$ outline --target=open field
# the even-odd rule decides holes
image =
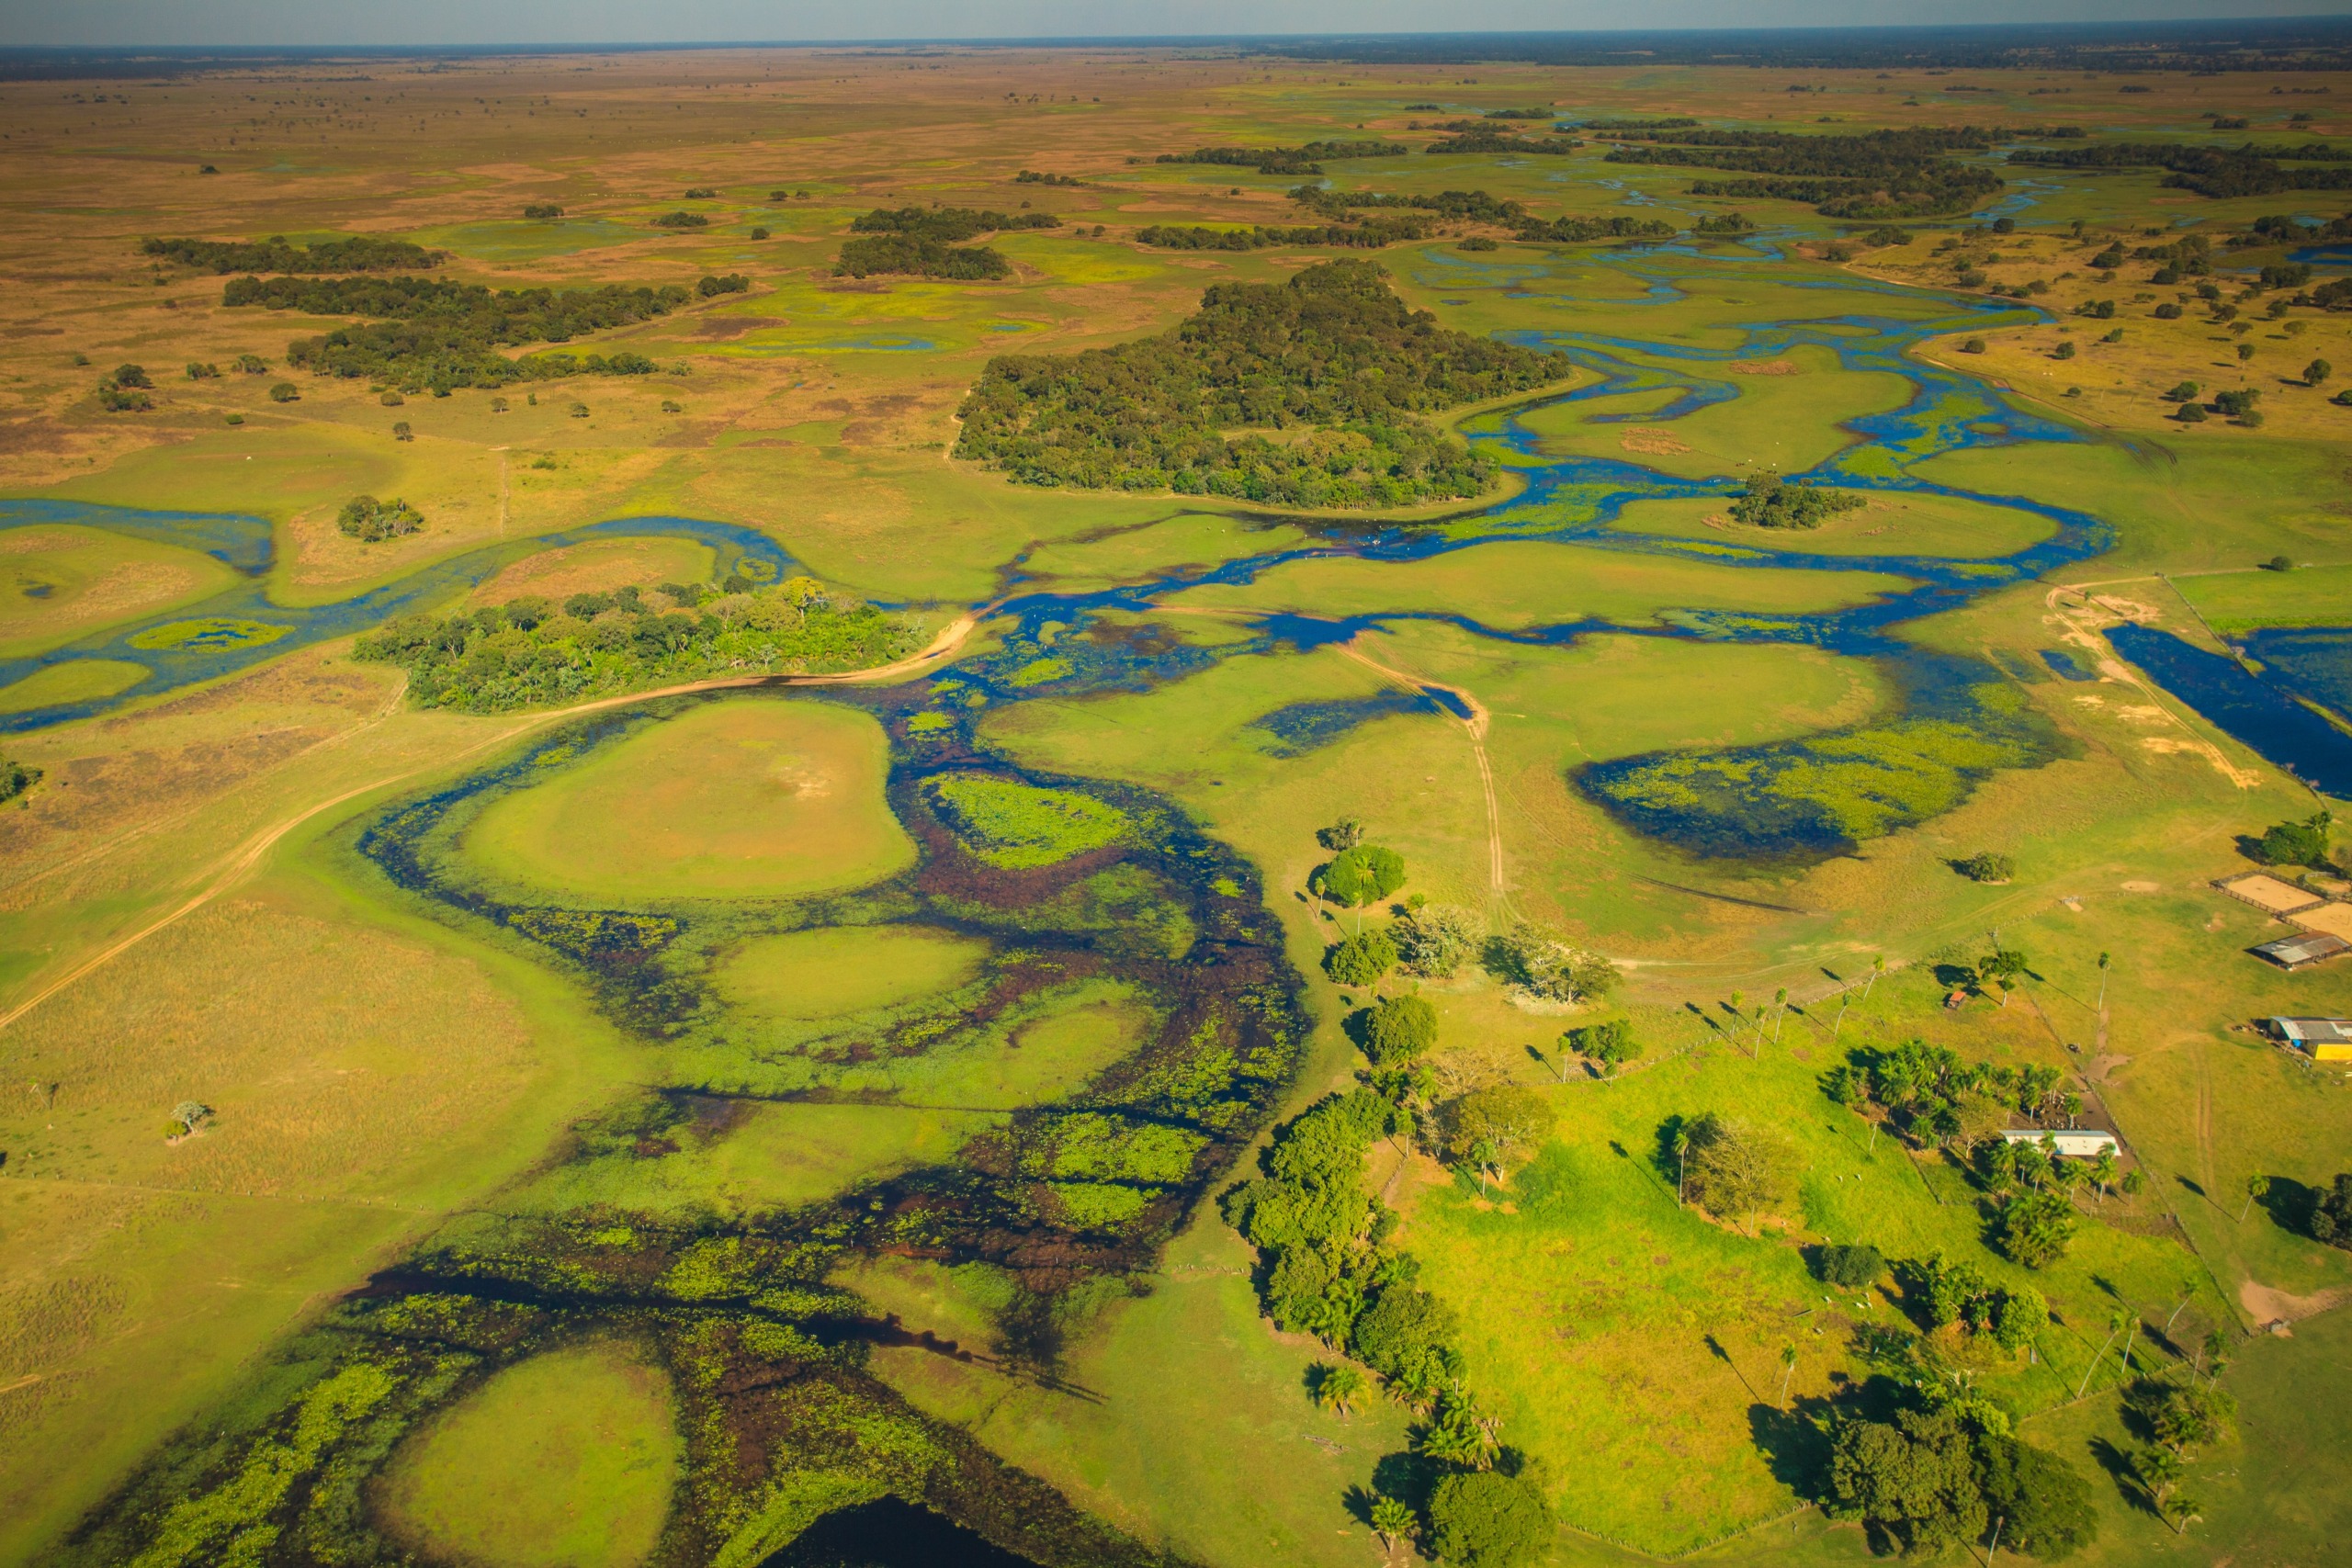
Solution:
[[[592,899],[777,896],[853,886],[888,874],[909,862],[913,849],[881,801],[882,737],[870,719],[825,705],[741,699],[707,706],[503,801],[485,814],[469,840],[468,852],[486,872]]]
[[[2351,1077],[2278,1050],[2253,1020],[2352,1013],[2352,962],[2286,974],[2246,951],[2290,928],[2213,890],[2267,827],[2343,807],[2130,664],[2120,626],[2242,643],[2280,702],[2338,692],[2352,539],[2346,470],[2345,251],[2256,220],[2339,210],[2332,189],[2209,197],[2156,167],[2001,163],[2011,147],[2345,142],[2343,72],[1543,64],[1085,46],[254,62],[143,80],[0,82],[0,756],[34,770],[0,826],[0,1563],[175,1563],[418,1552],[473,1567],[763,1561],[831,1510],[899,1498],[1044,1566],[1180,1556],[1204,1568],[1410,1562],[1372,1534],[1368,1489],[1413,1493],[1432,1419],[1370,1384],[1349,1412],[1311,1395],[1350,1347],[1273,1325],[1273,1271],[1219,1211],[1274,1127],[1359,1078],[1363,1000],[1412,988],[1436,1014],[1422,1135],[1376,1138],[1360,1179],[1398,1215],[1394,1265],[1453,1314],[1459,1387],[1538,1479],[1559,1528],[1535,1562],[1862,1562],[1865,1532],[1827,1520],[1818,1415],[1884,1418],[1908,1357],[1940,1358],[2085,1478],[2100,1533],[2075,1562],[2309,1565],[2341,1534],[2340,1372],[2352,1254],[2313,1235],[2312,1203],[2352,1162]],[[958,410],[992,356],[1119,348],[1190,321],[1213,287],[1278,284],[1339,256],[1437,329],[1555,354],[1508,396],[1430,395],[1431,453],[1482,465],[1483,494],[1411,512],[1276,513],[1262,474],[1130,471],[1077,490],[957,459]],[[734,625],[785,637],[818,611],[729,589],[801,572],[916,629],[980,625],[944,664],[808,695],[703,693],[575,714],[427,710],[349,637],[411,611],[485,671],[529,650],[501,604],[644,589],[585,605],[572,635],[602,656]],[[641,355],[634,371],[512,379],[304,368],[291,345],[363,319],[225,302],[225,275],[144,238],[403,240],[444,251],[435,285],[681,289],[656,313],[489,353]],[[2043,1269],[2014,1262],[1962,1153],[1826,1093],[1849,1053],[1916,1040],[2002,1068],[2041,1067],[2120,1144],[2132,1190],[2073,1190],[2074,1242]],[[1942,211],[1838,217],[1743,168],[1610,158],[1673,142],[1564,122],[1686,117],[1744,132],[2004,127],[1929,164],[2004,181]],[[1419,899],[1454,907],[1480,939],[1541,924],[1616,965],[1606,1004],[1544,999],[1487,970],[1339,987],[1326,950]],[[2241,1427],[2187,1463],[2201,1517],[2177,1533],[2131,1478],[2119,1321],[2141,1373],[2188,1378],[2217,1335]],[[1831,1292],[1809,1249],[1857,1241],[2044,1293],[2053,1318],[2024,1352],[1927,1319],[1913,1276]],[[1711,1111],[1769,1129],[1789,1179],[1761,1223],[1729,1225],[1678,1202],[1672,1127]],[[977,235],[1004,266],[977,280],[834,269],[862,215],[903,206],[1057,219]],[[1390,244],[1180,249],[1143,229],[1325,223],[1300,185],[1427,226]],[[1364,413],[1300,415],[1331,381],[1250,366],[1295,402],[1210,431],[1347,468]],[[1468,1094],[1525,1088],[1557,1119],[1486,1175],[1434,1157]],[[1402,882],[1353,912],[1309,892],[1343,817],[1402,857]],[[1805,529],[1730,523],[1740,485],[1797,473],[1861,502]],[[1561,1061],[1563,1029],[1625,1017],[1644,1052],[1611,1082]],[[1286,166],[1160,154],[1362,137],[1410,149]],[[368,543],[336,521],[358,495],[414,505],[420,531]],[[1458,118],[1567,150],[1430,150]],[[1671,231],[1581,242],[1533,225],[1614,217]],[[2024,955],[2013,993],[1970,978],[1996,950]],[[2204,240],[2209,268],[2154,280],[2181,238]]]

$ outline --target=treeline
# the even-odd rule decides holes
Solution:
[[[1694,182],[1692,194],[1805,201],[1827,216],[1858,220],[1896,219],[1966,211],[2004,187],[2002,179],[1990,169],[1951,162],[1949,153],[1990,151],[2008,132],[1968,127],[1930,127],[1836,135],[1696,130],[1631,132],[1639,144],[1619,146],[1606,159],[1613,163],[1700,166],[1766,176],[1742,180]]]
[[[650,595],[632,586],[609,594],[582,592],[558,604],[534,595],[446,617],[421,615],[401,619],[357,639],[355,657],[407,669],[417,705],[487,714],[582,700],[654,686],[726,676],[828,671],[881,666],[910,650],[913,635],[900,620],[854,600],[833,600],[810,578],[737,592],[670,584]]]
[[[1616,216],[1604,219],[1569,216],[1549,220],[1530,216],[1522,203],[1495,197],[1482,190],[1447,190],[1431,196],[1340,191],[1322,186],[1303,186],[1290,192],[1291,199],[1326,217],[1343,222],[1364,223],[1359,210],[1407,209],[1428,212],[1444,219],[1487,223],[1511,229],[1519,239],[1533,243],[1579,243],[1600,238],[1662,237],[1676,232],[1672,225],[1659,220]],[[1419,239],[1420,233],[1399,233],[1396,238]]]
[[[1303,507],[1395,506],[1479,493],[1493,480],[1493,460],[1467,452],[1415,416],[1542,385],[1561,374],[1557,360],[1523,348],[1440,328],[1429,312],[1409,310],[1388,290],[1385,272],[1368,261],[1340,259],[1307,267],[1284,284],[1222,283],[1204,293],[1200,310],[1170,332],[1131,343],[1063,356],[1003,355],[990,361],[961,409],[957,454],[1029,484],[1217,494]],[[1235,429],[1302,428],[1316,432],[1302,441],[1223,434]]]
[[[2162,185],[2219,198],[2278,194],[2293,190],[2352,189],[2352,167],[2344,166],[2348,153],[2343,149],[2324,144],[2266,146],[2250,143],[2235,149],[2155,142],[2109,142],[2083,148],[2020,150],[2010,154],[2010,164],[2077,170],[2160,168],[2169,171]],[[2312,163],[2338,165],[2314,168]]]
[[[410,242],[357,235],[303,245],[291,244],[279,235],[261,242],[149,238],[141,246],[143,254],[164,258],[189,267],[224,275],[235,272],[307,274],[425,270],[446,262],[447,253],[427,250]]]
[[[1650,238],[1669,236],[1677,231],[1671,224],[1660,220],[1615,216],[1605,218],[1568,216],[1554,220],[1523,219],[1512,225],[1519,239],[1532,243],[1582,243],[1603,238]]]
[[[1279,246],[1375,248],[1388,244],[1428,238],[1432,231],[1430,222],[1417,218],[1373,219],[1363,223],[1295,226],[1258,226],[1244,230],[1221,230],[1207,227],[1153,225],[1136,231],[1136,242],[1149,247],[1177,250],[1247,251]]]
[[[1348,141],[1317,141],[1293,148],[1202,147],[1187,152],[1159,155],[1155,162],[1162,164],[1192,164],[1247,167],[1267,175],[1321,175],[1321,162],[1404,156],[1410,151],[1405,144],[1379,140]]]
[[[835,264],[835,275],[860,278],[878,275],[910,275],[961,281],[981,281],[1012,276],[1012,267],[1001,254],[989,247],[956,244],[983,232],[1058,227],[1061,220],[1048,213],[1009,214],[987,209],[910,207],[894,209],[874,209],[852,221],[854,237],[844,243]]]
[[[1582,144],[1575,139],[1563,136],[1542,140],[1527,138],[1493,126],[1470,122],[1470,128],[1434,141],[1422,150],[1427,155],[1476,154],[1564,155],[1574,152]]]
[[[388,381],[406,391],[503,386],[516,381],[572,376],[647,374],[658,367],[643,355],[541,355],[515,361],[496,351],[503,346],[560,342],[663,316],[691,299],[685,288],[609,286],[573,290],[502,290],[437,279],[350,277],[317,278],[243,276],[224,289],[223,305],[375,318],[373,321],[289,344],[288,363],[320,374]]]

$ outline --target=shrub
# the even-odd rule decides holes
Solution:
[[[240,354],[235,359],[235,368],[242,374],[266,374],[270,367],[261,356],[250,354]]]
[[[1373,1009],[1366,1025],[1367,1053],[1375,1066],[1387,1066],[1408,1062],[1424,1055],[1435,1045],[1438,1031],[1437,1014],[1430,1003],[1416,995],[1386,998]]]
[[[2205,408],[2195,402],[2188,402],[2181,405],[2175,417],[2179,422],[2185,423],[2203,423],[2208,417]]]
[[[0,759],[0,802],[15,799],[42,777],[42,771],[14,761]]]
[[[697,281],[696,291],[701,298],[708,299],[725,293],[748,291],[750,280],[745,275],[730,274],[727,275],[706,275]]]
[[[2286,866],[2305,866],[2324,870],[2328,869],[2332,823],[2332,815],[2324,810],[2302,821],[2278,823],[2267,829],[2255,846],[2256,858],[2267,864]]]
[[[715,199],[719,193],[713,187],[696,186],[686,189],[684,194],[684,199]]]
[[[1396,964],[1396,949],[1383,931],[1375,930],[1344,939],[1326,951],[1325,969],[1334,981],[1346,987],[1371,986]]]
[[[1955,871],[1979,883],[2004,884],[2013,880],[2016,864],[2011,857],[1988,852],[1982,852],[1966,859],[1953,863]]]
[[[2182,308],[2178,303],[2165,302],[2156,306],[2154,314],[2155,319],[2168,321],[2180,319],[2183,313]]]
[[[1975,355],[1984,354],[1987,348],[1986,340],[1982,337],[1973,337],[1966,340],[1961,346],[1961,352]]]
[[[220,378],[220,372],[216,363],[190,361],[186,365],[186,374],[189,380],[200,380]]]
[[[2003,1208],[1996,1223],[1997,1238],[2003,1252],[2014,1261],[2031,1269],[2044,1269],[2065,1255],[2077,1228],[2075,1212],[2064,1197],[2051,1191],[2031,1191],[2011,1198]]]
[[[709,222],[708,218],[701,214],[677,209],[651,220],[653,226],[677,230],[707,227]]]
[[[395,390],[386,390],[379,398],[379,405],[387,407],[401,407],[404,402],[403,395]]]
[[[272,401],[282,404],[299,400],[300,396],[299,389],[289,382],[280,382],[274,385],[269,389],[268,395]]]
[[[1531,1477],[1506,1475],[1496,1471],[1477,1471],[1448,1476],[1436,1486],[1430,1504],[1431,1543],[1440,1561],[1467,1568],[1516,1568],[1539,1557],[1552,1544],[1553,1526],[1547,1503]]]
[[[2070,360],[2075,357],[2077,353],[2076,345],[2070,341],[2064,341],[2059,344],[2053,351],[2052,357],[2062,361]]]
[[[407,421],[395,422],[391,428],[391,433],[395,441],[407,442],[414,440],[412,427]]]
[[[521,215],[526,220],[553,220],[564,217],[564,209],[560,205],[552,203],[535,203],[524,205]]]
[[[762,226],[754,226],[749,231],[749,238],[754,241],[763,241],[771,238],[771,231],[768,228]]]

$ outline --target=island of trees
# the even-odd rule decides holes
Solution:
[[[1950,153],[1986,152],[2021,132],[1971,127],[1928,127],[1845,134],[1823,134],[1681,127],[1611,131],[1623,142],[1606,156],[1612,163],[1697,166],[1745,173],[1758,177],[1730,180],[1698,180],[1692,194],[1805,201],[1834,219],[1883,220],[1965,212],[2004,188],[2001,177],[1987,167],[1953,162]]]
[[[224,275],[236,272],[308,274],[426,270],[446,262],[447,253],[428,250],[405,241],[368,236],[349,236],[301,245],[291,244],[279,235],[265,241],[219,241],[187,238],[149,238],[141,244],[141,253],[198,270]]]
[[[1477,494],[1493,481],[1493,461],[1468,452],[1422,421],[1420,414],[1544,385],[1563,373],[1553,356],[1440,327],[1430,313],[1408,310],[1388,289],[1385,272],[1367,260],[1340,259],[1306,268],[1284,284],[1222,283],[1205,292],[1200,310],[1171,332],[1116,346],[1062,356],[1003,355],[990,361],[962,408],[957,454],[1029,484],[1221,494],[1297,506],[1362,508]],[[1306,428],[1305,439],[1228,433]]]
[[[1061,220],[1048,213],[1010,214],[989,209],[910,207],[869,211],[852,221],[853,238],[843,244],[834,269],[836,276],[911,275],[962,281],[979,281],[1012,276],[1012,265],[1001,254],[989,247],[960,244],[982,233],[1059,227]]]

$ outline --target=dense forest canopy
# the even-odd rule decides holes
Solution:
[[[1013,268],[1001,254],[989,247],[955,244],[984,232],[1058,227],[1062,220],[1049,213],[1009,214],[993,210],[943,207],[873,209],[852,221],[854,237],[845,243],[836,261],[835,275],[862,278],[876,275],[911,275],[962,281],[978,281],[1011,276]]]
[[[1410,150],[1404,144],[1386,141],[1366,140],[1363,141],[1319,141],[1291,148],[1204,147],[1187,152],[1159,155],[1156,161],[1162,164],[1203,164],[1252,168],[1269,175],[1314,175],[1322,174],[1321,162],[1404,156]]]
[[[1206,290],[1199,311],[1170,333],[1124,344],[1062,356],[1002,355],[991,361],[962,408],[958,455],[1032,484],[1226,494],[1313,508],[1390,506],[1478,493],[1491,482],[1494,467],[1427,425],[1418,415],[1544,384],[1564,373],[1555,357],[1439,327],[1429,312],[1410,310],[1388,290],[1385,272],[1368,261],[1340,259],[1308,267],[1284,284],[1224,283]]]
[[[167,259],[194,269],[225,275],[234,272],[309,274],[423,270],[435,267],[447,259],[445,252],[427,250],[410,242],[369,236],[352,236],[301,245],[290,244],[280,235],[261,242],[149,238],[142,243],[141,254]]]
[[[515,381],[586,374],[644,374],[657,367],[641,355],[546,355],[514,361],[495,351],[501,346],[559,342],[662,316],[691,299],[685,288],[610,286],[571,290],[493,290],[480,285],[416,277],[245,278],[232,280],[224,290],[223,306],[292,310],[303,314],[367,317],[372,321],[288,344],[288,363],[317,373],[387,381],[405,391],[505,385]]]
[[[2077,170],[2107,170],[2144,167],[2168,170],[2163,185],[2217,198],[2278,194],[2287,191],[2352,188],[2352,167],[2345,166],[2352,152],[2327,143],[2276,145],[2245,144],[2236,148],[2148,141],[2114,141],[2059,149],[2019,149],[2008,154],[2010,164]]]

